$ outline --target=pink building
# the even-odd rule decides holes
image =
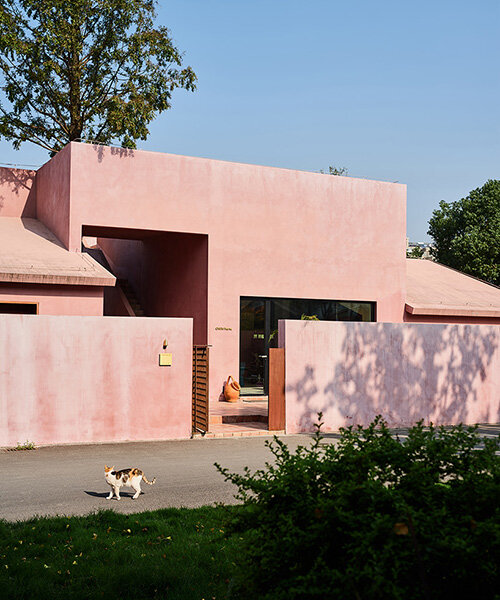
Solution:
[[[278,320],[314,316],[327,321],[353,321],[500,324],[500,290],[434,263],[406,259],[406,186],[399,184],[76,143],[71,143],[35,172],[0,168],[0,312],[45,315],[138,316],[193,319],[193,344],[210,346],[210,399],[216,403],[228,374],[241,382],[243,395],[263,396],[268,392],[268,348],[278,343]]]

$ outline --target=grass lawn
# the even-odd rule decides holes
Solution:
[[[237,550],[238,538],[225,538],[221,525],[225,512],[236,509],[228,507],[205,507],[198,509],[166,509],[129,515],[122,515],[109,510],[83,517],[44,518],[15,523],[0,521],[0,589],[2,598],[17,599],[118,598],[156,598],[206,600],[225,598],[230,583],[233,557]]]

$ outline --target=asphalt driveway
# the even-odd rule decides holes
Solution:
[[[20,451],[0,450],[0,471],[2,482],[0,489],[0,518],[12,521],[27,519],[37,515],[84,515],[97,510],[111,508],[124,514],[167,507],[195,507],[217,503],[233,503],[236,490],[232,484],[226,482],[213,465],[217,462],[235,472],[242,472],[246,465],[252,470],[263,467],[273,457],[264,442],[272,437],[236,437],[217,439],[199,439],[175,441],[45,447],[34,450]],[[116,468],[140,467],[149,479],[158,478],[155,486],[141,485],[144,493],[134,502],[131,488],[122,488],[120,501],[105,499],[110,490],[104,479],[104,464],[112,465]],[[291,450],[311,443],[311,436],[304,435],[283,436]],[[479,425],[479,433],[485,437],[497,437],[500,433],[500,425]],[[325,434],[324,443],[334,443],[338,434]],[[404,439],[407,430],[401,429],[392,431]]]
[[[26,519],[38,515],[83,515],[96,510],[109,508],[126,513],[169,507],[196,507],[209,504],[234,502],[235,487],[224,480],[214,467],[214,461],[235,471],[242,471],[245,465],[257,470],[273,457],[265,446],[266,437],[210,439],[201,439],[174,441],[47,447],[26,451],[12,451],[0,450],[0,470],[2,482],[0,489],[0,518],[12,521]],[[135,501],[131,499],[133,489],[122,488],[120,501],[105,499],[110,490],[104,479],[104,464],[112,465],[116,468],[140,467],[149,479],[158,478],[154,486],[142,485],[143,494]],[[287,443],[292,447],[310,442],[310,436],[286,436]]]

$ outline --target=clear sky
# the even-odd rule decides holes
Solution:
[[[198,76],[198,90],[193,94],[181,90],[175,93],[172,108],[152,123],[149,141],[137,143],[143,149],[311,171],[328,170],[329,165],[348,168],[349,176],[400,182],[408,185],[408,235],[414,242],[427,240],[427,222],[440,200],[455,201],[490,179],[500,179],[500,0],[422,0],[418,2],[375,0],[251,0],[161,0],[158,21],[169,26],[177,46],[185,52],[185,64],[191,64]],[[7,142],[0,142],[0,162],[41,164],[47,160],[47,152],[26,144],[16,153]]]

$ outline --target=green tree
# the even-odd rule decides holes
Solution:
[[[328,174],[336,176],[345,176],[348,174],[348,170],[346,167],[342,167],[338,168],[333,166],[329,166],[329,169]],[[325,174],[324,170],[320,169],[319,173],[324,174]]]
[[[195,90],[196,75],[190,67],[182,68],[182,54],[173,44],[168,28],[155,25],[157,0],[0,0],[0,87],[4,97],[0,99],[0,137],[9,140],[17,150],[23,142],[30,141],[54,154],[70,141],[84,138],[103,143],[119,142],[125,147],[134,148],[137,139],[145,140],[149,133],[148,124],[160,113],[170,108],[172,93],[177,88]]]
[[[475,276],[500,286],[500,180],[489,180],[480,188],[471,191],[467,197],[449,204],[441,200],[439,209],[434,211],[429,223],[428,233],[432,236],[435,242],[435,247],[432,252],[437,261],[468,274]]]
[[[422,258],[422,257],[424,253],[424,249],[417,246],[412,248],[412,249],[407,251],[407,257],[410,258]]]

